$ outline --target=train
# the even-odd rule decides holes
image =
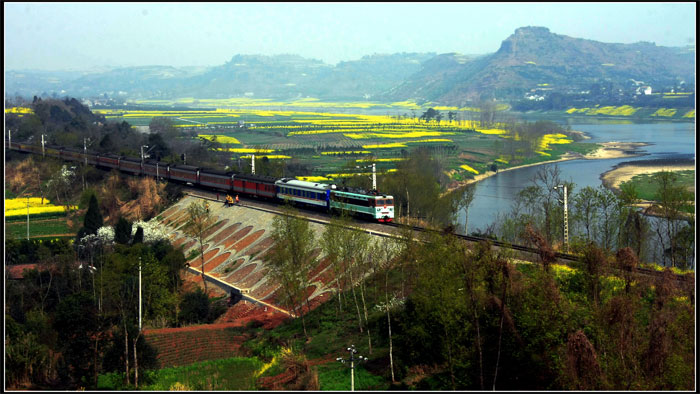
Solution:
[[[392,196],[373,191],[368,192],[359,190],[339,189],[335,185],[305,181],[289,178],[283,178],[218,170],[180,164],[174,164],[149,159],[145,160],[131,157],[100,153],[45,144],[44,147],[26,143],[20,143],[6,140],[6,146],[15,151],[45,155],[71,161],[75,161],[105,169],[115,169],[134,176],[149,176],[160,180],[186,184],[228,194],[237,194],[282,203],[290,201],[298,205],[313,207],[329,212],[346,212],[354,216],[384,223],[392,222],[394,218],[394,200]]]

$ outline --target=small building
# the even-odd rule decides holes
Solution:
[[[37,268],[37,264],[32,263],[30,264],[24,264],[10,265],[6,266],[7,274],[7,279],[12,280],[20,280],[24,279],[24,270],[32,270]]]

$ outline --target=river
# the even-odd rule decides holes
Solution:
[[[502,172],[478,182],[474,199],[468,210],[468,232],[484,230],[495,221],[499,213],[506,214],[511,211],[511,205],[519,191],[525,187],[531,185],[531,180],[541,166],[559,165],[562,180],[573,182],[576,186],[574,193],[586,186],[598,187],[602,182],[599,177],[619,163],[640,160],[681,159],[695,159],[695,123],[651,123],[621,124],[597,122],[595,123],[570,123],[572,129],[586,133],[591,139],[584,142],[606,142],[610,141],[631,142],[641,142],[650,144],[639,149],[642,157],[592,160],[579,159],[518,169]],[[457,218],[462,230],[465,220],[465,214],[463,210]]]

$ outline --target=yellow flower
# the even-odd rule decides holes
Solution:
[[[475,174],[479,174],[479,172],[471,167],[465,164],[463,165],[462,165],[459,167]]]
[[[198,136],[202,138],[204,138],[211,141],[215,141],[220,143],[231,144],[240,144],[240,141],[233,137],[222,135],[221,135],[199,134]]]

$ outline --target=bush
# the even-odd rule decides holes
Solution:
[[[181,323],[201,323],[206,321],[209,315],[210,307],[210,301],[207,295],[199,288],[192,292],[184,294],[183,298],[180,305],[181,313],[180,311],[179,318]]]

